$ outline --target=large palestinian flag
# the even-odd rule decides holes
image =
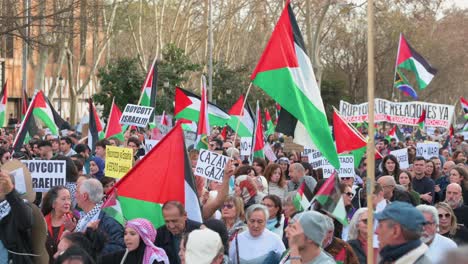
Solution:
[[[198,122],[199,114],[200,107],[201,103],[200,97],[190,92],[179,87],[176,87],[175,96],[175,103],[174,114],[176,119],[184,119],[193,121]],[[223,110],[219,107],[209,102],[208,103],[208,114],[209,122],[211,126],[223,126],[229,122],[230,116]]]
[[[162,206],[165,202],[175,200],[184,204],[189,219],[201,222],[201,213],[195,186],[192,170],[185,147],[183,131],[179,122],[175,127],[140,161],[121,179],[115,184],[114,189],[109,192],[112,193],[116,189],[116,202],[109,203],[109,208],[104,208],[105,212],[110,212],[115,216],[117,211],[121,210],[123,217],[128,220],[139,218],[144,218],[150,220],[156,228],[164,224],[162,212]]]
[[[239,99],[237,100],[228,112],[231,117],[228,124],[234,131],[236,131],[239,137],[252,137],[254,128],[254,117],[249,105],[246,101],[244,104],[244,95],[240,95]]]
[[[51,134],[58,136],[60,130],[65,122],[55,110],[49,100],[47,99],[42,91],[38,91],[35,95],[30,103],[25,116],[22,122],[13,144],[13,148],[17,151],[19,151],[24,143],[27,138],[33,136],[37,133],[37,129],[36,120],[40,121],[45,127],[49,128]]]
[[[152,88],[156,89],[157,73],[157,67],[155,67],[156,62],[156,58],[155,58],[148,72],[141,90],[141,93],[138,105],[145,106],[151,106],[151,102]]]
[[[332,138],[319,89],[315,77],[310,60],[306,53],[305,45],[289,1],[283,11],[268,43],[251,77],[254,84],[261,88],[294,117],[297,121],[292,120],[290,126],[294,128],[294,142],[307,146],[315,146],[335,168],[339,168],[339,162]]]
[[[405,69],[414,73],[416,76],[417,83],[420,89],[426,88],[433,78],[438,71],[430,65],[428,61],[423,58],[418,52],[411,47],[402,34],[400,34],[399,44],[396,63],[396,70],[401,69]]]
[[[7,116],[6,114],[8,97],[7,90],[7,83],[6,80],[3,86],[3,89],[0,96],[0,126],[3,127],[7,125]]]

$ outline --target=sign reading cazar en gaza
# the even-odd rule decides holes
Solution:
[[[377,98],[375,101],[375,122],[381,122],[385,121],[397,124],[410,125],[417,125],[418,120],[421,116],[424,108],[426,111],[426,116],[425,125],[429,127],[442,127],[449,128],[454,111],[454,106],[450,105],[437,104],[425,102],[393,102],[386,100]],[[368,103],[356,104],[351,104],[344,101],[340,101],[340,112],[342,116],[347,122],[354,123],[360,123],[368,120]]]
[[[201,149],[197,162],[195,171],[195,175],[204,177],[208,179],[213,180],[218,182],[222,182],[223,177],[224,173],[224,169],[229,159],[229,157],[213,152],[207,150]]]

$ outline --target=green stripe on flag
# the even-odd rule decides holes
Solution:
[[[34,108],[33,111],[33,115],[41,120],[44,124],[44,125],[48,127],[53,135],[59,135],[57,126],[56,126],[54,121],[51,116],[50,116],[43,110],[38,108]]]
[[[118,200],[122,209],[123,215],[125,219],[130,220],[137,218],[144,218],[148,220],[153,224],[156,229],[161,226],[165,224],[162,212],[162,208],[161,204],[131,198],[120,196],[118,196]]]
[[[193,121],[198,122],[199,112],[198,110],[193,109],[189,108],[185,108],[185,109],[179,112],[175,117],[176,119],[180,119],[181,118]],[[208,113],[209,122],[210,126],[224,126],[228,121],[228,119],[225,119],[215,115]]]

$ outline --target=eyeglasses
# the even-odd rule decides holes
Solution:
[[[348,180],[352,179],[352,177],[341,177],[342,180]]]
[[[346,192],[345,194],[349,197],[351,198],[355,196],[354,195],[352,192]]]
[[[368,220],[367,222],[368,219],[361,219],[362,220],[359,220],[365,224],[367,224]]]
[[[222,208],[225,209],[223,208],[231,209],[235,206],[232,204],[224,204]]]
[[[439,218],[450,218],[451,214],[450,216],[450,213],[445,213],[447,214],[438,214]]]

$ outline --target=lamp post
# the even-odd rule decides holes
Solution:
[[[59,111],[60,117],[62,114],[62,92],[64,84],[64,81],[62,76],[60,75],[58,80],[59,82]]]

